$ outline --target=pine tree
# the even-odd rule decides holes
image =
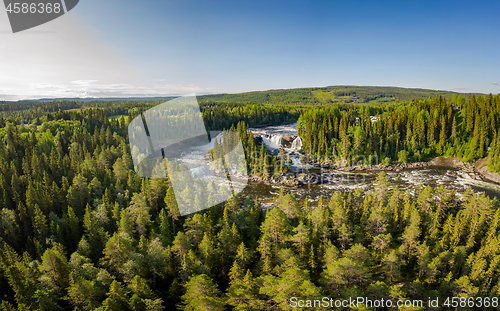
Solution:
[[[236,282],[229,287],[227,291],[227,296],[228,298],[227,303],[235,308],[235,310],[242,311],[256,311],[261,310],[265,307],[265,303],[259,299],[259,295],[258,287],[254,279],[252,274],[248,268],[243,279]]]
[[[69,269],[67,260],[62,248],[62,244],[55,243],[51,249],[47,249],[44,253],[42,257],[42,262],[39,268],[42,273],[46,276],[50,278],[54,284],[58,287],[61,292],[66,289],[69,285],[68,274],[69,276]]]
[[[403,244],[406,251],[407,258],[411,257],[412,253],[415,249],[419,243],[418,239],[419,239],[421,233],[420,226],[421,218],[418,210],[414,210],[411,215],[410,221],[403,234],[402,239]]]
[[[382,261],[386,275],[390,278],[389,279],[390,284],[392,284],[393,280],[399,277],[400,273],[400,263],[401,261],[398,255],[396,250],[391,250],[387,255],[386,254],[382,260]]]
[[[105,235],[104,229],[100,226],[98,221],[95,215],[91,210],[90,205],[87,204],[85,211],[84,219],[83,221],[84,233],[87,240],[90,245],[92,252],[92,258],[97,261],[99,259],[102,250],[104,246],[104,239]]]
[[[177,306],[185,311],[206,310],[223,311],[225,308],[224,300],[221,298],[221,294],[215,283],[205,274],[201,274],[191,278],[185,286],[185,293],[182,297],[182,303]]]
[[[111,285],[107,294],[108,298],[104,300],[103,305],[106,310],[114,311],[129,310],[128,298],[129,292],[123,287],[121,283],[115,280]]]
[[[169,186],[166,193],[165,199],[164,199],[167,211],[172,220],[172,226],[174,235],[176,234],[175,225],[175,221],[179,219],[180,215],[179,209],[178,208],[177,203],[172,186]]]
[[[44,243],[49,234],[49,230],[46,216],[43,213],[38,206],[38,204],[35,204],[34,209],[33,222],[33,232],[35,233],[35,237],[39,242]]]
[[[291,307],[288,301],[289,297],[297,297],[298,299],[309,300],[319,299],[321,292],[319,288],[311,282],[310,277],[308,272],[297,267],[289,267],[278,277],[268,275],[261,277],[262,286],[259,290],[259,293],[267,296],[278,308],[283,309]]]
[[[147,258],[149,268],[152,272],[153,279],[151,284],[154,290],[156,286],[156,275],[162,275],[164,270],[166,267],[166,258],[165,254],[167,251],[163,246],[159,238],[155,238],[150,241],[148,246],[146,260]],[[153,298],[151,297],[141,297],[142,298]]]
[[[299,251],[301,257],[305,255],[305,253],[307,250],[307,245],[309,242],[309,236],[310,228],[306,225],[304,225],[303,221],[300,221],[299,225],[295,228],[292,230],[295,234],[290,237],[290,241],[292,241],[294,245]]]

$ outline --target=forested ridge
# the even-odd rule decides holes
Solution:
[[[346,159],[358,160],[365,164],[373,163],[375,155],[382,163],[418,161],[436,156],[457,157],[469,162],[490,156],[489,167],[495,171],[500,173],[500,96],[476,96],[472,94],[466,98],[457,95],[450,100],[440,96],[426,99],[374,107],[366,107],[352,106],[342,109],[335,105],[309,110],[302,114],[298,122],[299,134],[304,142],[304,149],[318,161]]]
[[[408,101],[414,99],[422,99],[435,96],[442,96],[449,99],[460,94],[455,92],[410,88],[390,87],[368,86],[335,86],[272,90],[248,92],[235,94],[219,94],[198,96],[201,102],[251,103],[294,104],[305,104],[309,105],[326,104],[367,104],[374,105],[402,101]]]
[[[467,190],[462,198],[447,188],[418,187],[413,191],[404,192],[393,185],[384,173],[380,174],[370,191],[336,192],[315,202],[296,199],[293,194],[280,191],[270,209],[263,211],[257,198],[237,196],[208,210],[180,218],[170,180],[139,178],[134,171],[127,138],[128,121],[156,102],[130,103],[111,102],[100,108],[74,108],[31,115],[29,110],[2,117],[0,163],[0,298],[3,310],[290,310],[288,299],[298,297],[302,299],[359,297],[427,301],[427,297],[498,297],[500,293],[500,214],[498,201]],[[475,159],[498,150],[499,95],[487,97],[455,98],[448,100],[439,97],[381,106],[363,106],[338,105],[311,110],[299,105],[286,109],[281,105],[210,103],[200,104],[208,130],[233,128],[241,137],[252,173],[265,175],[283,167],[266,165],[265,149],[247,131],[247,126],[293,122],[301,115],[299,123],[306,148],[320,160],[333,155],[353,156],[356,133],[362,130],[367,133],[358,150],[396,160],[404,149],[411,161],[419,151],[421,157],[461,150]],[[442,133],[455,127],[456,137],[447,136],[439,151]],[[22,118],[32,118],[39,125],[20,126]],[[343,138],[349,142],[345,155],[337,146]],[[408,128],[413,132],[407,141],[408,131],[397,140],[395,129],[404,131]],[[413,134],[420,124],[423,134]],[[368,121],[370,116],[377,116],[377,122]],[[451,105],[457,105],[462,109],[454,111]]]
[[[61,101],[57,100],[48,102],[34,102],[0,103],[0,127],[4,127],[7,122],[18,125],[22,123],[39,125],[46,120],[62,119],[69,120],[72,116],[72,112],[92,108],[104,108],[108,117],[117,118],[124,116],[134,117],[147,110],[164,102],[164,101],[145,100],[139,101],[130,100],[98,101]],[[256,103],[252,104],[240,103],[228,103],[207,101],[200,103],[200,108],[207,130],[220,130],[227,129],[241,121],[245,121],[248,126],[257,126],[279,124],[296,122],[301,113],[306,110],[306,105],[296,105],[292,107],[282,104],[272,104]]]

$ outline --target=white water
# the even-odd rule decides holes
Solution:
[[[253,134],[261,137],[265,147],[272,152],[277,152],[282,146],[285,152],[289,157],[291,162],[291,168],[297,171],[311,168],[310,164],[303,164],[300,159],[301,155],[298,151],[302,150],[302,140],[298,134],[297,123],[290,124],[273,126],[261,128],[250,128]],[[293,141],[290,148],[287,148],[283,146],[284,140],[283,139],[283,135],[297,136]]]
[[[255,135],[273,135],[277,134],[286,135],[297,135],[298,133],[297,127],[297,123],[292,123],[294,124],[279,125],[275,126],[271,126],[259,128],[250,128],[249,130]]]
[[[283,145],[283,136],[280,134],[276,135],[270,135],[269,137],[265,136],[262,136],[262,140],[266,148],[267,148],[271,151],[279,150]]]
[[[302,149],[302,141],[300,137],[301,136],[297,136],[297,137],[292,143],[292,145],[290,149],[293,150],[294,150],[298,151]]]

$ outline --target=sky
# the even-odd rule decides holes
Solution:
[[[0,100],[70,97],[104,97],[157,96],[216,93],[232,93],[259,90],[337,85],[366,85],[391,86],[499,94],[500,88],[500,6],[497,1],[275,1],[107,0],[82,0],[73,10],[57,19],[27,31],[13,34],[4,7],[0,7]]]

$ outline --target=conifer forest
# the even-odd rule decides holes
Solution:
[[[412,189],[401,189],[384,170],[379,173],[368,190],[332,191],[316,200],[297,198],[294,192],[281,188],[265,207],[259,197],[239,194],[206,210],[185,216],[180,215],[170,180],[142,178],[135,173],[128,137],[129,121],[165,100],[67,101],[0,102],[0,310],[117,310],[190,310],[302,310],[294,301],[313,303],[312,310],[500,310],[500,204],[497,198],[469,189],[460,194],[444,186],[417,186]],[[285,172],[289,163],[281,153],[276,161],[268,161],[270,152],[251,132],[252,127],[297,123],[298,133],[302,140],[302,153],[316,163],[335,163],[349,159],[369,166],[376,157],[382,164],[421,162],[440,156],[457,158],[466,163],[484,160],[490,172],[500,174],[500,95],[446,94],[401,99],[385,94],[392,101],[376,101],[378,97],[363,93],[355,102],[341,102],[335,98],[354,94],[329,93],[333,100],[301,100],[303,90],[288,98],[285,93],[247,94],[248,102],[233,95],[205,96],[200,101],[201,112],[207,131],[233,131],[239,135],[245,152],[249,175],[261,178]],[[392,306],[333,307],[313,302],[325,298],[337,300],[361,297],[394,301]],[[423,306],[397,307],[395,301],[423,301]],[[446,298],[457,297],[458,307],[444,305]],[[428,308],[428,298],[441,300],[438,308]]]

